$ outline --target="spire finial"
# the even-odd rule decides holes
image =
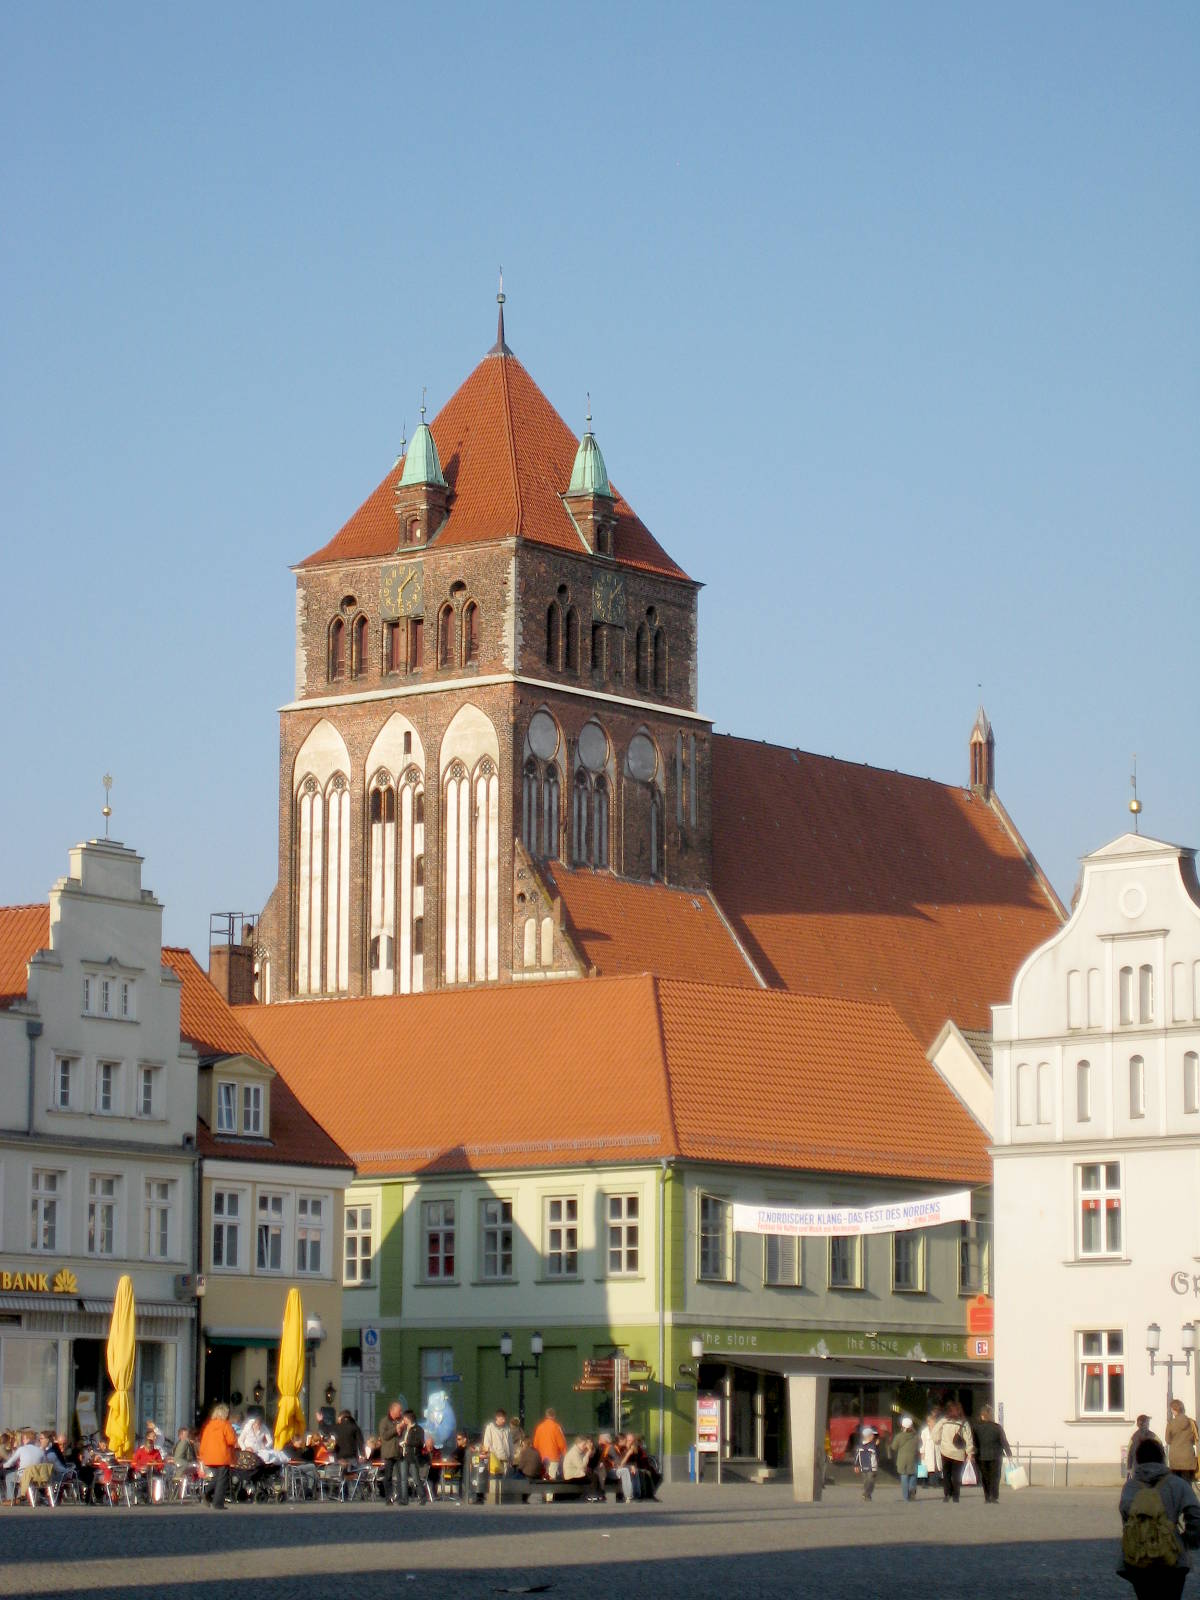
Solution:
[[[105,802],[102,808],[102,814],[105,820],[105,839],[109,838],[109,820],[112,814],[112,808],[110,803],[110,794],[113,781],[111,774],[106,773],[101,780],[105,791]]]
[[[503,287],[503,270],[502,265],[499,270],[499,289],[497,294],[498,314],[497,337],[496,342],[490,353],[511,354],[505,341],[504,308],[506,298]]]
[[[422,385],[420,412],[422,426],[424,425],[426,412],[425,398],[427,390],[427,386]]]
[[[592,432],[592,417],[590,399],[590,391],[586,393],[587,405],[586,427],[589,434]]]
[[[1140,833],[1140,814],[1142,810],[1142,804],[1137,795],[1137,757],[1135,752],[1132,759],[1131,785],[1132,795],[1129,804],[1129,809],[1134,818],[1135,833]]]

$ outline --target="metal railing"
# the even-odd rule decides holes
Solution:
[[[1063,1467],[1063,1487],[1069,1487],[1069,1466],[1071,1459],[1079,1461],[1078,1455],[1072,1456],[1068,1449],[1055,1443],[1046,1445],[1035,1445],[1013,1444],[1013,1459],[1025,1467],[1032,1487],[1034,1480],[1034,1464],[1044,1466],[1048,1464],[1050,1469],[1050,1487],[1057,1487],[1057,1472],[1060,1462]]]

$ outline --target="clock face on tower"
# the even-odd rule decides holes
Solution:
[[[381,615],[386,618],[396,618],[421,615],[423,611],[423,575],[422,564],[419,560],[387,564],[381,571]]]
[[[595,575],[593,581],[593,617],[597,621],[623,627],[626,621],[626,600],[624,578],[615,572],[603,572]]]

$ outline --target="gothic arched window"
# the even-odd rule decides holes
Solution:
[[[328,640],[328,652],[327,675],[331,681],[339,679],[345,675],[345,636],[344,623],[340,617],[335,617],[330,626]]]
[[[546,664],[557,671],[561,664],[561,645],[562,623],[560,607],[557,602],[551,602],[547,611],[546,638]]]
[[[446,604],[440,611],[438,621],[437,652],[437,663],[439,668],[446,668],[454,665],[453,639],[454,635],[454,611],[452,605]]]
[[[577,610],[572,606],[568,608],[566,615],[565,648],[565,669],[578,673],[579,668],[579,620]]]
[[[463,657],[464,665],[473,665],[478,662],[480,647],[479,607],[475,602],[471,602],[464,608],[463,619]]]
[[[650,675],[650,638],[649,631],[645,623],[640,623],[636,635],[636,663],[635,672],[637,685],[644,689],[649,687]]]
[[[542,707],[531,718],[524,741],[522,800],[522,841],[531,855],[551,859],[559,856],[562,735],[555,718]]]
[[[661,695],[665,695],[667,688],[667,641],[665,629],[660,627],[655,630],[653,642],[653,683],[655,691]]]

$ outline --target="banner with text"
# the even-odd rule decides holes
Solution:
[[[733,1207],[733,1224],[736,1232],[799,1237],[837,1237],[894,1232],[933,1227],[956,1221],[969,1221],[971,1216],[970,1190],[961,1190],[938,1196],[914,1198],[865,1206],[836,1208],[822,1207],[795,1208],[735,1203]]]

